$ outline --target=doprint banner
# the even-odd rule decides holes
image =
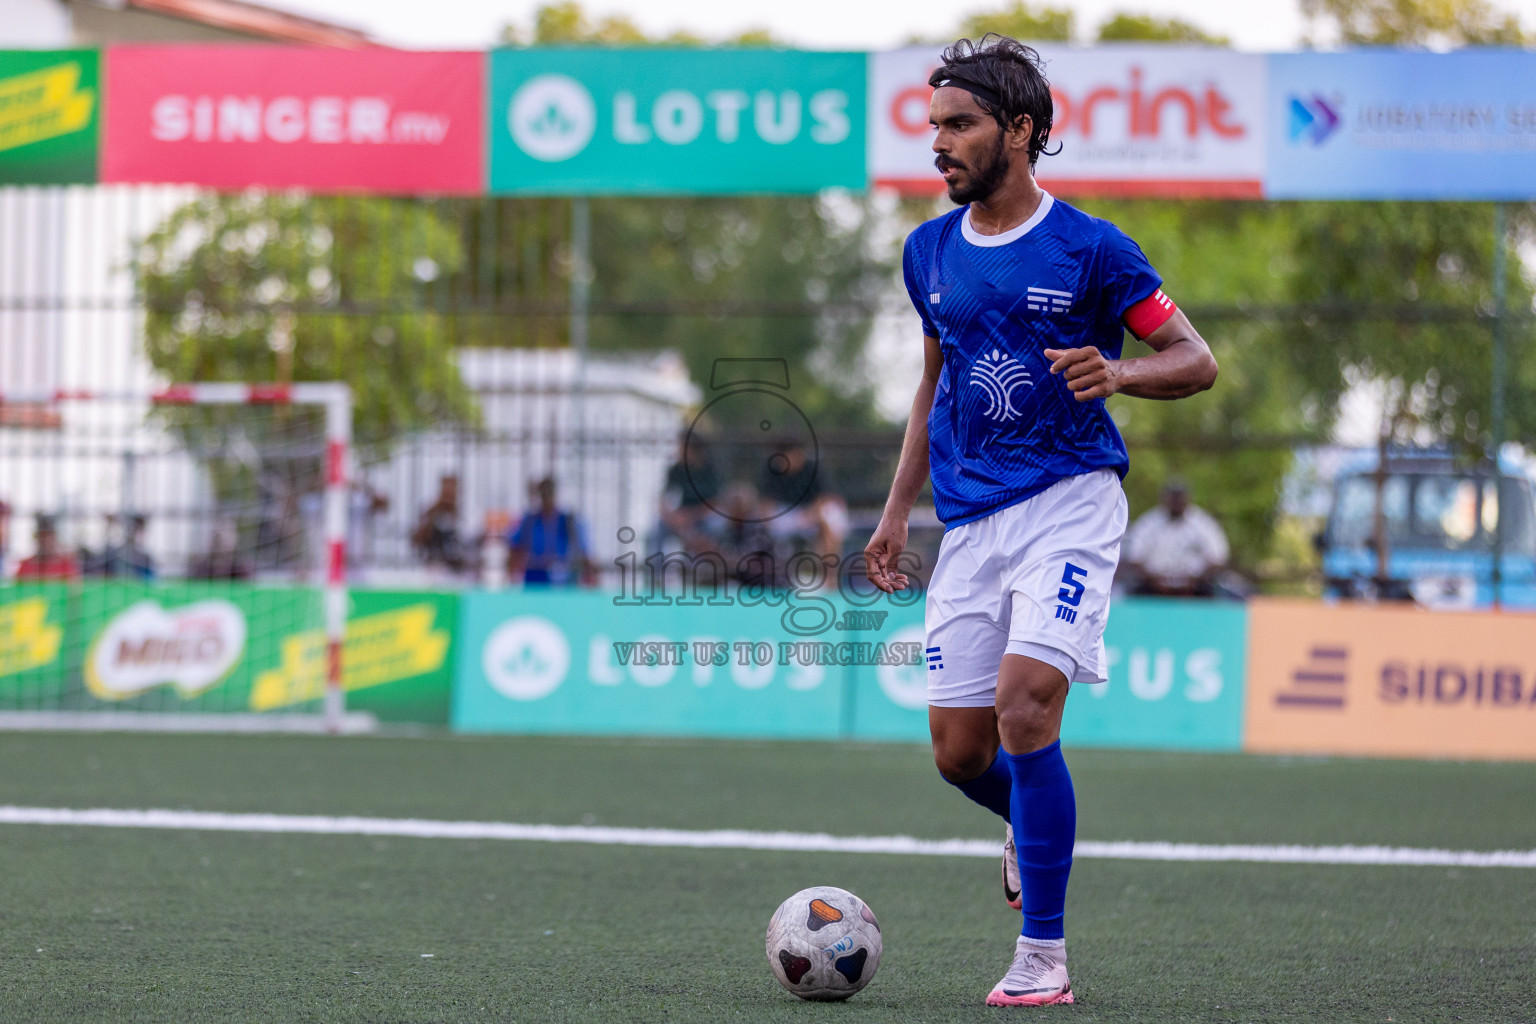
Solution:
[[[1265,167],[1266,56],[1214,49],[1161,46],[1108,46],[1089,49],[1041,46],[1054,104],[1052,151],[1059,142],[1060,153],[1040,158],[1037,170],[1043,187],[1063,195],[1185,196],[1255,198],[1260,196]],[[871,54],[869,173],[874,183],[917,194],[938,194],[944,186],[932,162],[928,77],[938,62],[939,47],[925,47]]]

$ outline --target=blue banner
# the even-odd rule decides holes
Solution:
[[[1276,199],[1528,200],[1536,189],[1536,52],[1480,49],[1441,54],[1392,50],[1274,55],[1269,58],[1268,165],[1265,194]]]

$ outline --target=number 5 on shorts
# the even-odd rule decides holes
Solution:
[[[1067,562],[1065,566],[1062,581],[1067,585],[1058,591],[1058,599],[1063,603],[1074,607],[1078,606],[1085,591],[1085,585],[1079,578],[1085,579],[1087,575],[1087,570]]]

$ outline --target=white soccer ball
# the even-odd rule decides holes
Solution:
[[[844,1000],[865,987],[878,969],[882,948],[882,935],[873,911],[854,894],[832,886],[817,886],[800,891],[783,902],[772,917],[767,930],[767,956],[774,975],[784,988],[804,1000]]]

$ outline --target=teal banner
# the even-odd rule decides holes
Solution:
[[[853,629],[858,611],[833,598],[773,595],[777,603],[688,606],[622,606],[610,595],[572,590],[470,593],[461,598],[461,631],[452,723],[460,731],[656,734],[833,739],[848,733],[851,666],[837,662],[880,657],[918,662],[922,650],[915,642],[895,652],[876,631]]]
[[[777,605],[624,606],[606,594],[557,590],[466,594],[462,599],[452,725],[467,732],[588,733],[926,741],[928,735],[922,609],[880,599],[868,604],[822,594],[781,594]],[[1077,746],[1222,750],[1241,749],[1247,612],[1240,606],[1190,601],[1132,600],[1114,606],[1106,639],[1111,669],[1107,684],[1074,686],[1068,705],[1063,740]]]
[[[1079,746],[1213,750],[1239,750],[1242,738],[1247,612],[1243,606],[1197,601],[1134,599],[1113,604],[1105,639],[1109,665],[1108,682],[1076,685],[1071,688],[1063,723],[1063,743]],[[926,740],[928,736],[925,668],[877,666],[860,669],[853,682],[851,736],[862,739]],[[889,637],[897,641],[923,638],[921,611],[893,617]]]
[[[498,49],[489,56],[490,192],[504,194],[806,193],[829,187],[865,188],[866,54],[760,50],[570,49]]]

